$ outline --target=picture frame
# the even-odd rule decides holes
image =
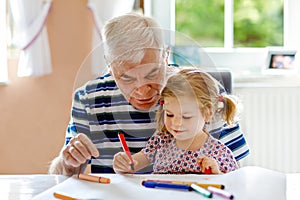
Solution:
[[[294,63],[295,63],[295,56],[297,52],[296,50],[278,49],[269,49],[268,52],[267,56],[266,63],[263,69],[264,74],[279,75],[291,74],[298,70]]]

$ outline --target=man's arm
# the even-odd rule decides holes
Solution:
[[[219,137],[220,141],[224,143],[233,153],[235,157],[236,161],[240,161],[242,159],[248,155],[249,155],[250,152],[249,147],[247,143],[243,133],[238,123],[235,126],[231,127],[225,127],[223,128]],[[241,164],[238,162],[239,166]]]

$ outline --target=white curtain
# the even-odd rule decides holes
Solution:
[[[17,46],[21,51],[18,67],[18,76],[40,76],[48,74],[52,72],[51,55],[49,46],[47,30],[45,24],[51,5],[51,0],[10,0],[11,10],[14,24],[16,29],[14,38],[13,39],[13,44]]]
[[[0,1],[0,83],[4,83],[7,82],[8,78],[7,69],[7,53],[6,34],[6,1]]]
[[[133,10],[134,0],[89,0],[87,5],[88,7],[91,11],[93,15],[94,22],[93,43],[93,49],[90,55],[90,59],[92,60],[92,70],[93,74],[98,74],[96,75],[102,74],[107,71],[106,70],[106,65],[104,59],[103,45],[101,43],[101,30],[106,21],[112,18],[132,11]]]

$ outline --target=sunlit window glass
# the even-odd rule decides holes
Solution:
[[[234,47],[254,47],[277,46],[283,46],[283,0],[271,0],[266,1],[256,0],[234,0]]]
[[[232,0],[232,5],[228,5],[233,7],[233,20],[224,18],[224,12],[225,0],[176,0],[176,18],[175,27],[176,31],[180,32],[187,35],[199,43],[198,44],[204,47],[224,47],[224,25],[225,21],[233,24],[233,42],[232,46],[237,47],[254,47],[277,46],[283,46],[283,4],[284,0],[270,0],[266,1],[256,0]],[[175,42],[180,43],[180,40]]]
[[[197,41],[200,46],[207,47],[222,47],[224,42],[224,1],[222,0],[176,0],[176,9],[175,13],[176,17],[176,22],[175,27],[176,31],[180,32],[187,35]],[[180,40],[175,42],[180,43]]]

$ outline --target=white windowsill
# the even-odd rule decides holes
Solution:
[[[298,72],[297,74],[285,75],[266,75],[262,74],[258,75],[253,75],[245,77],[235,77],[233,78],[234,86],[235,88],[244,87],[300,87],[300,75]]]
[[[205,48],[204,50],[212,61],[215,67],[220,68],[224,68],[229,69],[232,73],[233,77],[234,87],[300,87],[300,75],[299,71],[295,70],[291,71],[287,70],[270,70],[264,71],[263,69],[269,61],[267,61],[268,48],[235,48],[231,49],[219,48]],[[297,62],[300,54],[296,54],[295,65],[300,66]],[[300,67],[297,68],[300,70]]]

